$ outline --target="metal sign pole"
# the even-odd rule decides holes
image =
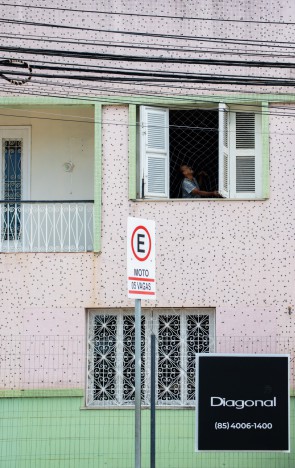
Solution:
[[[156,348],[156,337],[153,333],[151,336],[151,400],[150,407],[151,405],[150,438],[150,468],[155,468],[155,461],[156,449],[155,445],[156,427],[156,391],[155,387],[156,359],[156,354],[155,356]]]
[[[141,299],[135,299],[135,468],[141,468]]]
[[[137,218],[129,217],[127,225],[127,278],[128,298],[135,299],[135,468],[141,468],[141,299],[147,300],[151,299],[156,300],[155,258],[155,222],[152,220],[146,220]]]

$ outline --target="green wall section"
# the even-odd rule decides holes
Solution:
[[[136,117],[136,105],[129,105],[129,151],[128,156],[129,178],[129,197],[132,201],[136,199],[136,132],[137,128]]]
[[[86,410],[82,409],[84,399],[73,392],[72,396],[42,396],[35,398],[23,396],[14,399],[10,392],[7,398],[0,398],[0,467],[5,468],[134,468],[134,411],[129,409],[110,409]],[[156,434],[157,443],[156,468],[290,468],[295,466],[295,452],[287,453],[216,453],[198,454],[194,452],[195,410],[174,409],[166,410],[160,409],[156,415]],[[149,410],[142,410],[142,468],[149,468]],[[291,447],[294,451],[294,431],[295,399],[291,398]]]
[[[269,186],[270,163],[269,156],[270,158],[269,151],[269,107],[267,102],[263,102],[262,105],[262,147],[263,155],[262,153],[263,181],[263,187],[262,194],[263,198],[269,198],[270,193]]]

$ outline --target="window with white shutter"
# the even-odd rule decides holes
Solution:
[[[222,198],[243,199],[249,199],[262,198],[262,149],[261,126],[261,113],[258,108],[243,107],[232,109],[224,103],[220,103],[217,107],[201,107],[194,109],[172,109],[140,106],[140,151],[137,190],[139,198],[156,199],[182,198],[182,176],[179,170],[181,165],[187,165],[192,168],[201,190],[205,193],[201,198],[206,197],[206,193],[218,191]]]
[[[230,150],[231,158],[231,172],[232,178],[230,190],[230,196],[233,198],[259,198],[262,194],[262,188],[261,175],[262,171],[261,162],[261,115],[252,111],[247,112],[241,111],[236,111],[231,113],[230,118],[230,125],[232,137]]]
[[[153,108],[142,106],[140,110],[140,131],[141,163],[140,173],[141,181],[141,198],[160,198],[169,196],[169,183],[168,179],[169,169],[169,109]]]

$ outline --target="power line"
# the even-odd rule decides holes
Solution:
[[[86,89],[90,91],[90,92],[93,91],[97,90],[101,92],[105,90],[100,87],[101,88],[96,88],[90,87],[92,88],[87,88],[75,85],[75,89]],[[171,85],[171,82],[170,84],[166,86],[170,89],[184,89],[186,90],[191,89],[187,86],[183,87],[179,86],[176,87]],[[112,91],[110,92],[114,93],[118,92],[122,94],[124,93],[115,89],[110,89],[107,91]],[[293,82],[283,83],[281,82],[277,84],[280,85],[293,85]],[[215,91],[224,92],[228,91],[233,92],[233,90],[218,89]],[[158,92],[154,92],[153,94],[154,96],[159,95],[162,97],[162,91]],[[133,94],[135,93],[134,89],[132,90],[128,90],[125,94],[129,94]],[[55,87],[60,85],[56,83],[51,83],[51,85]],[[48,85],[48,80],[45,84],[44,82],[38,83],[44,85],[42,86]],[[67,87],[70,87],[72,93],[73,88],[74,88],[72,84]],[[145,83],[145,86],[149,86],[153,84],[150,83]],[[134,81],[134,85],[138,85],[141,83],[135,82]],[[269,85],[272,83],[263,83],[261,84],[265,84]],[[165,87],[165,85],[161,84],[161,88]],[[49,94],[47,90],[43,92],[47,94]],[[100,80],[103,82],[107,82],[105,81],[107,80]],[[207,88],[203,87],[201,88],[204,90]],[[62,86],[65,87],[65,85],[63,82]],[[212,87],[209,91],[213,91]],[[141,95],[143,94],[141,89]],[[64,77],[60,77],[58,78],[62,78]],[[204,83],[200,83],[198,84],[202,84]],[[5,90],[7,91],[7,87]],[[110,80],[107,81],[108,83]],[[182,98],[180,99],[183,99],[183,95]],[[119,81],[122,82],[122,80]],[[79,79],[81,78],[80,76]],[[193,89],[195,88],[190,88]],[[69,97],[71,96],[66,96]],[[191,103],[191,98],[190,101]]]
[[[35,72],[34,77],[39,77],[61,79],[70,78],[68,79],[87,80],[87,77],[82,75],[71,75],[71,76],[62,74],[56,75],[41,74],[36,73],[36,70],[42,70],[50,71],[54,70],[62,73],[65,71],[72,71],[76,73],[97,73],[97,75],[90,78],[91,81],[107,81],[102,79],[101,76],[106,75],[108,76],[108,81],[110,82],[113,75],[128,75],[132,77],[141,76],[143,81],[147,77],[152,77],[150,76],[165,78],[171,76],[171,72],[167,72],[153,69],[138,69],[106,67],[90,65],[82,67],[78,65],[70,66],[64,65],[57,62],[45,62],[43,63],[49,63],[49,65],[38,65],[44,62],[33,60],[31,65]],[[197,77],[200,83],[200,77],[204,77],[206,75],[187,73],[182,74],[176,73],[172,73],[172,77],[178,79],[178,83],[181,78],[185,82],[189,82],[192,78]],[[262,77],[258,77],[263,84],[270,85],[274,82],[266,82]],[[231,77],[233,81],[237,77],[234,75],[227,75],[227,82]],[[289,81],[288,83],[284,83],[285,86],[289,85],[293,86],[293,81]],[[247,76],[246,79],[248,80],[247,85],[249,84],[249,80],[256,78]],[[284,80],[284,78],[277,78],[278,84],[281,84],[279,80]],[[13,73],[17,75],[21,75],[20,71],[16,72]],[[215,75],[213,75],[212,81],[216,81]],[[275,78],[269,77],[269,80],[275,80]],[[149,81],[145,80],[145,84],[147,85]],[[14,72],[6,72],[7,75]],[[117,79],[112,81],[119,81]],[[222,78],[220,81],[223,82]]]
[[[81,87],[81,85],[71,83],[71,85],[62,84],[57,82],[53,82],[51,83],[47,81],[42,81],[38,83],[44,86],[48,87],[48,85],[55,87],[57,86],[62,87],[69,87],[72,93],[74,89],[83,90],[87,90],[91,92],[100,91],[98,92],[108,91],[112,93],[119,93],[129,95],[129,96],[135,93],[135,90],[133,89],[126,91],[127,92],[120,90],[112,88],[107,89],[107,90],[101,87],[93,87],[93,86],[85,88],[85,86]],[[180,86],[181,85],[174,86],[173,83],[166,84],[162,83],[161,88],[168,88],[169,90],[182,89],[187,92],[191,88],[194,92],[195,90],[194,86],[193,88],[188,86]],[[163,91],[161,89],[158,91],[153,91],[153,95],[163,96]],[[138,94],[142,95],[143,93],[142,86],[142,82],[134,82],[133,84],[141,87],[141,92]],[[221,89],[215,89],[215,91],[224,92],[228,91],[233,93],[233,89],[227,90],[223,88]],[[155,84],[145,82],[145,86],[147,87],[151,86],[155,86]],[[107,80],[100,80],[101,83]],[[206,90],[203,86],[201,89]],[[213,91],[213,89],[211,88],[208,90]],[[204,83],[198,83],[202,85]],[[238,91],[241,91],[239,87]],[[251,91],[252,95],[254,93]],[[173,93],[173,98],[175,95]],[[33,81],[36,83],[36,80]],[[47,89],[45,92],[47,93]]]
[[[150,74],[132,71],[130,72],[125,71],[121,72],[118,70],[113,70],[109,71],[101,71],[101,74],[106,74],[110,76],[79,75],[71,74],[56,75],[52,74],[41,73],[34,71],[34,77],[42,78],[76,80],[90,81],[109,82],[113,83],[118,82],[122,83],[126,82],[139,83],[174,83],[180,80],[183,83],[198,83],[239,84],[255,86],[278,86],[291,87],[295,85],[295,79],[277,78],[269,78],[257,76],[225,75],[226,74],[219,75],[210,73],[206,74],[178,73],[170,73],[150,72]],[[21,71],[14,72],[9,70],[5,75],[28,78],[28,74]],[[96,73],[100,73],[97,69]],[[1,75],[5,77],[3,72]],[[123,76],[115,76],[117,75],[125,75]],[[44,67],[48,69],[51,67]]]
[[[207,65],[253,67],[282,68],[293,68],[295,63],[289,62],[252,61],[234,60],[222,59],[190,58],[162,57],[129,55],[105,53],[67,51],[54,49],[24,48],[26,47],[5,46],[1,45],[0,50],[4,52],[23,54],[48,56],[63,57],[71,57],[98,60],[138,62],[165,63],[198,64]]]
[[[60,64],[52,65],[48,61],[49,65],[39,65],[37,64],[31,65],[32,69],[37,70],[50,70],[63,72],[67,71],[85,73],[96,73],[100,75],[103,74],[108,75],[111,80],[111,75],[119,75],[131,77],[142,77],[143,79],[150,78],[172,78],[176,80],[189,80],[205,76],[212,75],[213,78],[218,75],[194,73],[190,72],[182,72],[166,71],[151,69],[134,69],[119,67],[108,67],[100,66],[82,67],[79,65],[71,66]],[[18,74],[26,76],[27,70],[22,71],[15,71],[17,72],[10,71],[5,73],[14,74]],[[18,68],[18,64],[0,62],[0,65]],[[73,75],[56,75],[55,78],[64,77],[72,79]],[[251,80],[259,77],[247,76],[242,77]],[[89,79],[99,79],[101,76],[93,76]],[[223,75],[222,76],[235,78],[235,75]],[[274,79],[281,80],[286,78],[265,78],[268,79]],[[290,68],[290,64],[286,64],[286,68]],[[231,66],[230,64],[224,62],[224,65]],[[83,75],[80,79],[87,79]],[[34,76],[40,76],[36,72]],[[9,62],[8,60],[4,60],[4,62]],[[202,60],[200,63],[203,64]]]
[[[31,120],[40,120],[53,121],[77,123],[87,124],[94,125],[98,124],[118,126],[127,127],[133,126],[138,127],[141,123],[137,122],[133,125],[129,123],[125,124],[121,122],[102,120],[104,121],[88,120],[89,121],[75,119],[61,118],[44,117],[28,115],[20,115],[4,113],[0,113],[0,116],[7,117],[23,118]],[[169,128],[173,127],[185,129],[193,129],[200,128],[195,126],[187,125],[169,125]],[[267,113],[267,115],[271,115],[287,117],[295,117],[295,113],[293,114],[288,114],[282,113],[284,114],[274,113],[276,114]],[[286,133],[272,132],[271,134],[295,135],[295,132],[291,133]],[[260,112],[254,111],[253,113],[261,115],[266,115],[266,112]],[[219,131],[215,128],[207,128],[206,126],[206,130]],[[214,110],[218,113],[218,108],[213,109],[211,108],[208,110]],[[206,112],[206,109],[201,109],[205,112]],[[76,117],[81,118],[81,115]]]
[[[244,76],[226,75],[198,74],[200,75],[190,74],[183,75],[174,73],[174,74],[149,73],[153,77],[141,76],[137,73],[131,72],[131,76],[113,76],[116,73],[120,74],[120,72],[111,71],[107,73],[112,76],[107,76],[102,77],[86,75],[72,75],[66,74],[58,75],[34,72],[34,77],[64,80],[85,81],[109,83],[138,83],[142,84],[151,83],[157,84],[162,83],[177,83],[179,80],[183,83],[202,83],[235,84],[256,86],[289,87],[294,87],[295,83],[295,79],[277,78],[268,78],[256,76],[252,77]],[[19,77],[23,75],[25,80],[29,75],[19,71],[16,72],[10,71],[6,74],[1,75],[7,79],[13,79],[6,76],[17,76],[19,81],[21,81]]]
[[[135,45],[129,42],[109,41],[78,40],[69,40],[59,37],[46,35],[46,38],[39,36],[29,36],[13,33],[9,35],[0,34],[0,38],[7,39],[14,39],[24,41],[39,41],[43,43],[50,43],[54,42],[60,44],[65,44],[69,45],[72,44],[77,45],[100,46],[108,48],[121,48],[141,50],[154,50],[168,52],[183,52],[185,53],[192,52],[196,54],[203,53],[218,54],[221,52],[227,55],[240,55],[251,56],[274,57],[295,58],[295,46],[294,49],[294,55],[280,54],[276,54],[267,51],[259,53],[257,50],[247,50],[223,48],[208,49],[198,46],[198,48],[191,48],[188,46],[172,46],[167,44],[163,44],[158,46],[143,43]]]
[[[127,98],[132,94],[137,94],[138,98],[137,104],[139,105],[143,104],[144,98],[157,97],[163,102],[166,98],[168,101],[166,107],[169,107],[169,103],[171,100],[171,96],[165,96],[161,93],[145,94],[139,93],[134,90],[124,91],[120,90],[119,94],[127,94]],[[118,100],[118,97],[102,96],[101,98],[83,97],[84,102],[88,100],[90,104],[97,102],[102,102],[102,104],[122,104],[122,101]],[[174,101],[179,100],[182,106],[185,101],[190,107],[194,104],[195,108],[201,105],[199,100],[195,100],[191,97],[184,96],[180,94],[172,97]],[[47,90],[42,93],[37,94],[36,91],[33,93],[25,92],[30,95],[55,97],[73,100],[81,100],[81,97],[75,97],[62,94],[50,95]],[[261,109],[261,105],[257,105],[253,104],[253,98],[248,99],[249,104],[244,104],[247,100],[246,98],[242,98],[240,102],[233,104],[247,108],[248,107]],[[201,103],[204,105],[209,104],[217,105],[220,101],[220,97],[216,96],[216,100],[210,100],[206,99],[206,102]],[[276,112],[275,116],[294,117],[294,114],[287,114],[286,112],[280,113]],[[255,112],[256,113],[267,115],[273,115],[273,113],[263,109]],[[57,85],[62,88],[67,87],[73,92],[73,85],[66,85]],[[282,106],[276,105],[275,109],[286,109]],[[136,104],[134,96],[130,102]],[[209,91],[220,91],[219,89],[215,90],[210,87]],[[84,89],[75,85],[75,88]],[[222,101],[226,100],[222,95]],[[103,89],[103,91],[108,91],[108,89]],[[289,111],[293,108],[288,107]],[[128,105],[128,101],[124,104]],[[156,101],[154,105],[158,105]],[[230,90],[222,90],[225,91],[232,91]],[[206,91],[206,88],[202,89]],[[24,94],[22,93],[16,93],[19,94]]]
[[[258,47],[281,47],[290,48],[289,44],[294,44],[293,42],[287,41],[274,41],[258,39],[256,40],[220,37],[221,38],[207,37],[201,37],[181,35],[151,33],[135,31],[110,30],[106,29],[90,28],[66,25],[61,25],[49,23],[39,23],[31,21],[25,21],[0,18],[0,23],[15,24],[44,27],[85,31],[90,31],[114,34],[138,36],[143,37],[171,38],[179,40],[210,42],[217,42],[233,44],[255,45]]]
[[[256,20],[242,20],[226,18],[191,17],[183,16],[162,15],[154,14],[127,13],[121,12],[113,12],[100,10],[94,11],[95,10],[75,9],[43,6],[16,4],[0,3],[1,6],[19,7],[23,8],[36,9],[69,12],[87,13],[94,14],[102,14],[115,16],[117,15],[121,16],[140,17],[147,18],[145,17],[156,18],[176,19],[185,20],[210,21],[222,22],[245,23],[263,24],[278,25],[295,25],[295,23],[291,22],[272,21]]]

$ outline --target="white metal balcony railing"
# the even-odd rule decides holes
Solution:
[[[93,251],[93,201],[9,201],[0,201],[0,215],[1,229],[0,252],[74,252]]]

